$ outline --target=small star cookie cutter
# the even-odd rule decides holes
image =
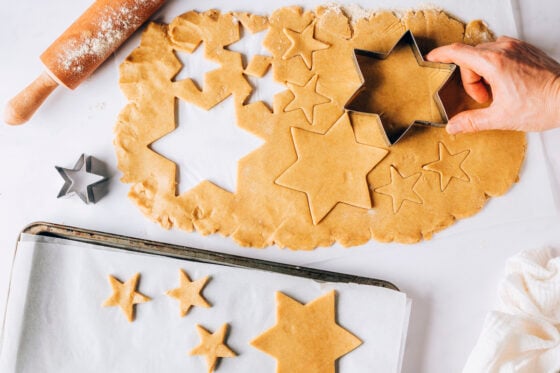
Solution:
[[[109,180],[109,177],[98,170],[103,166],[101,162],[92,156],[87,156],[82,153],[74,167],[70,169],[57,166],[54,166],[65,182],[60,191],[57,198],[74,195],[78,195],[83,202],[87,204],[91,203],[95,203],[106,193],[100,194],[97,187]],[[84,177],[88,177],[88,174],[96,176],[97,180],[89,184],[85,184],[82,182]]]
[[[438,127],[445,127],[449,120],[448,112],[444,103],[451,94],[447,88],[454,77],[458,67],[454,64],[432,62],[424,60],[416,40],[412,32],[408,29],[391,48],[388,52],[381,52],[358,49],[354,49],[354,62],[360,77],[361,85],[347,102],[344,106],[344,110],[364,115],[372,115],[379,116],[386,142],[390,146],[395,145],[398,141],[404,137],[415,124]],[[381,60],[385,60],[394,50],[404,44],[410,46],[419,66],[439,69],[449,71],[448,77],[437,89],[433,97],[442,119],[441,123],[432,122],[421,120],[415,120],[411,123],[400,123],[404,129],[393,131],[383,119],[381,113],[375,113],[352,108],[352,103],[365,89],[365,79],[358,61],[358,56],[363,56]]]

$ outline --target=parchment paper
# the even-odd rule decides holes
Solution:
[[[281,291],[303,303],[307,303],[332,289],[337,289],[337,322],[361,339],[364,344],[338,361],[341,372],[399,372],[409,315],[409,303],[404,293],[377,287],[351,284],[321,283],[311,280],[267,272],[192,262],[144,254],[129,253],[101,246],[84,244],[60,239],[25,236],[19,243],[13,270],[0,362],[0,372],[206,372],[206,363],[201,356],[189,356],[188,352],[200,342],[194,326],[198,323],[214,332],[225,322],[230,323],[230,333],[226,343],[240,356],[222,359],[218,372],[274,372],[276,363],[273,358],[250,346],[249,342],[276,323],[275,291]],[[138,291],[152,298],[151,302],[136,306],[136,320],[130,324],[117,307],[101,307],[102,302],[112,294],[107,278],[110,273],[124,282],[136,272],[142,273]],[[166,290],[178,287],[178,269],[185,269],[193,281],[209,274],[211,278],[202,293],[212,305],[210,309],[194,307],[185,318],[180,317],[177,301],[163,294]]]

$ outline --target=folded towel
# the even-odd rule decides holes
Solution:
[[[509,259],[506,264],[505,276],[499,287],[499,304],[496,310],[489,313],[484,323],[482,332],[464,368],[463,373],[495,372],[500,373],[560,373],[560,252],[549,248],[541,249],[524,251]]]

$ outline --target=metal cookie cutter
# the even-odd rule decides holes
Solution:
[[[82,201],[87,204],[96,202],[100,199],[102,195],[96,192],[95,188],[109,179],[109,177],[93,169],[99,169],[101,164],[100,161],[93,157],[82,154],[72,169],[63,168],[55,165],[56,169],[65,181],[65,182],[57,197],[58,198],[75,194],[79,196]],[[86,179],[93,179],[93,182],[84,183]],[[92,174],[94,178],[91,177]]]
[[[415,124],[419,124],[428,126],[443,127],[447,124],[449,117],[444,104],[444,94],[446,102],[451,92],[447,92],[446,88],[452,80],[452,77],[456,71],[456,65],[452,64],[432,62],[424,60],[417,43],[411,31],[407,30],[396,43],[388,52],[384,53],[359,49],[354,49],[354,61],[362,83],[360,87],[349,100],[343,108],[348,111],[366,115],[378,115],[381,121],[387,143],[391,146],[398,142],[410,129]],[[445,70],[449,71],[449,76],[437,90],[433,97],[440,113],[442,119],[442,123],[437,123],[421,120],[415,120],[411,123],[394,123],[399,126],[396,129],[383,121],[383,112],[377,113],[360,110],[360,108],[355,106],[355,101],[365,89],[366,81],[363,74],[362,69],[358,61],[358,56],[368,57],[380,60],[384,60],[397,48],[402,45],[406,45],[410,46],[419,66]]]

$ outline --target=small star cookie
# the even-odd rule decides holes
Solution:
[[[219,358],[226,357],[234,357],[238,355],[230,349],[224,342],[229,324],[225,323],[217,332],[211,333],[200,325],[196,325],[201,340],[200,344],[190,351],[190,355],[205,355],[208,367],[208,372],[210,373],[214,371]]]
[[[140,274],[136,273],[135,275],[124,283],[115,278],[114,276],[110,275],[108,277],[113,293],[102,305],[102,306],[106,307],[119,306],[127,318],[129,322],[134,321],[134,305],[147,302],[152,299],[136,291],[136,289]]]
[[[420,178],[421,174],[420,172],[405,177],[393,166],[390,167],[391,182],[388,184],[375,189],[375,192],[392,197],[393,211],[396,214],[402,207],[405,201],[418,204],[424,203],[421,198],[414,190],[414,188]]]
[[[192,282],[186,272],[180,269],[179,273],[180,279],[180,283],[179,287],[166,291],[165,294],[178,300],[180,304],[180,311],[181,317],[186,316],[192,306],[198,306],[207,308],[212,307],[203,297],[200,293],[206,284],[209,278],[208,276],[205,277]]]
[[[317,92],[317,84],[319,75],[315,74],[303,87],[289,82],[287,84],[294,96],[293,100],[288,104],[284,110],[287,112],[299,109],[303,111],[307,120],[310,124],[313,124],[314,112],[315,107],[319,105],[329,103],[331,100]]]
[[[295,57],[299,55],[303,60],[308,68],[312,69],[312,56],[315,51],[321,50],[329,48],[329,45],[314,38],[315,25],[312,21],[301,33],[284,27],[284,33],[291,43],[290,47],[284,54],[282,58],[286,60]]]
[[[442,192],[444,192],[453,178],[466,182],[470,182],[470,178],[465,171],[462,166],[463,163],[471,151],[467,149],[457,153],[451,153],[445,145],[441,141],[438,145],[439,159],[430,163],[426,164],[421,167],[425,170],[435,172],[439,174],[440,180],[440,187]]]

